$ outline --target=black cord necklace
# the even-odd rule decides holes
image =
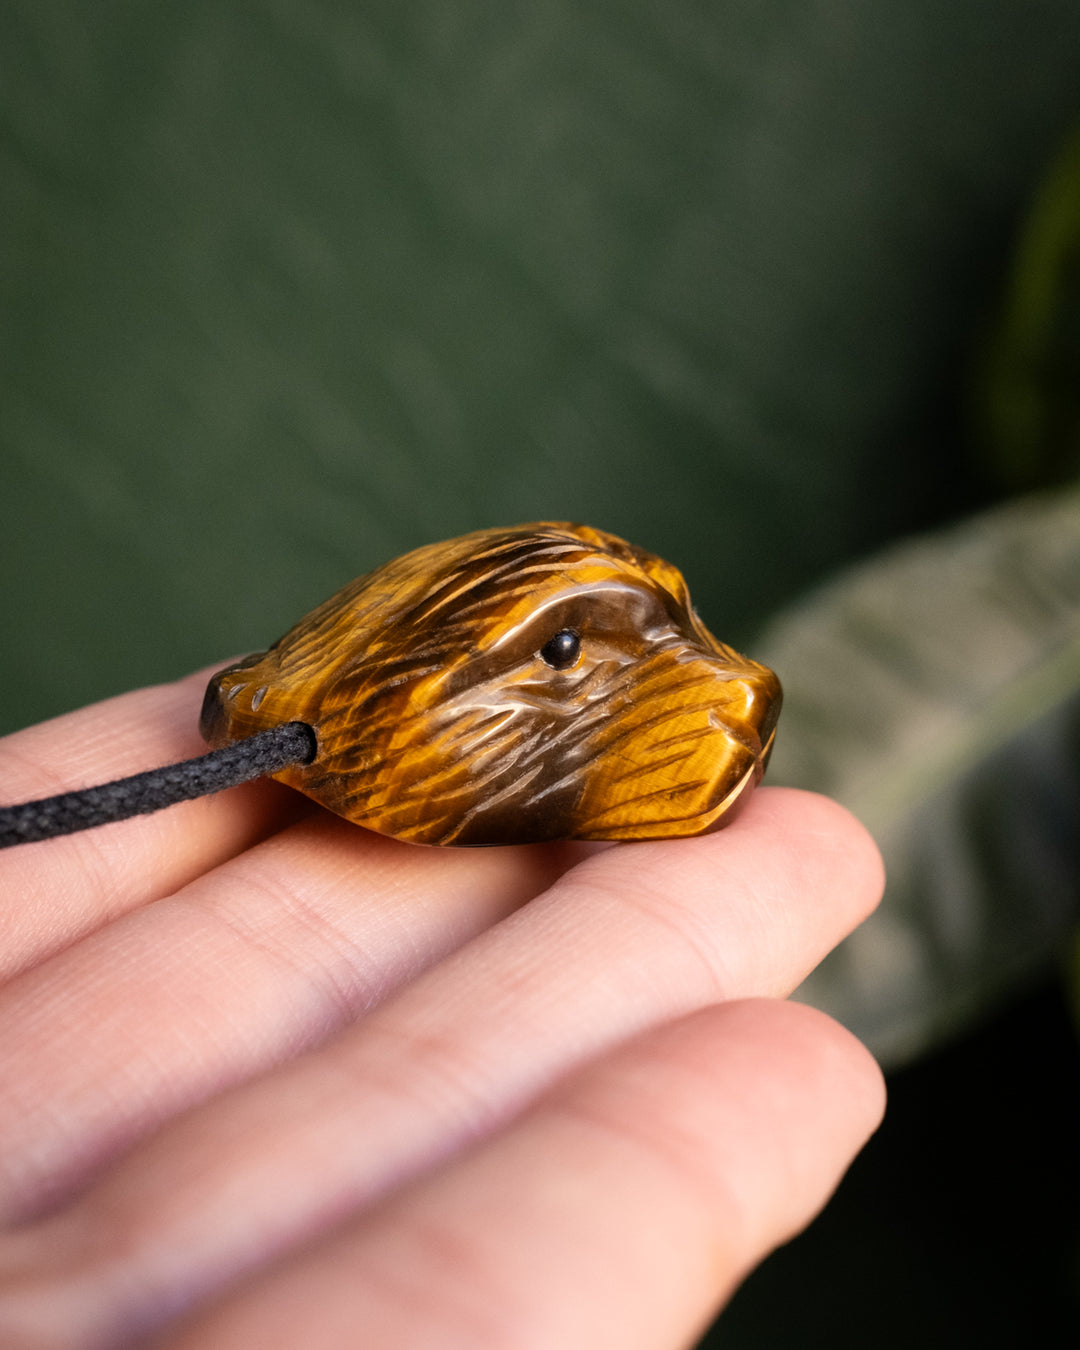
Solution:
[[[0,848],[39,841],[154,812],[175,804],[220,791],[313,759],[317,742],[310,726],[290,721],[190,760],[133,775],[113,782],[16,805],[0,807]]]

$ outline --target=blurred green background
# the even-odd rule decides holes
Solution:
[[[775,662],[789,692],[774,776],[836,793],[868,821],[886,852],[892,880],[884,909],[806,988],[864,1036],[895,1070],[890,1118],[821,1222],[753,1277],[708,1343],[743,1347],[1031,1344],[1030,1331],[1080,1325],[1080,1229],[1075,1204],[1078,1059],[1066,968],[1080,890],[1080,497],[1080,150],[1080,9],[1074,0],[728,0],[502,0],[228,0],[140,5],[127,0],[0,0],[0,593],[1,731],[267,643],[341,583],[407,548],[482,526],[569,517],[618,532],[680,564],[711,628]]]

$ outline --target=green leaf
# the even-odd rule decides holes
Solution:
[[[777,621],[757,652],[780,672],[787,699],[770,778],[834,795],[863,820],[882,847],[889,876],[883,907],[814,973],[800,994],[848,1024],[890,1063],[908,1058],[965,1023],[1064,948],[1080,902],[1080,490],[1071,489],[1018,502],[940,534],[904,545],[849,573]]]
[[[974,424],[987,461],[1006,488],[1023,489],[1074,477],[1080,469],[1080,129],[1076,130],[1056,160],[1034,203],[1008,282],[1000,314],[978,364],[974,388]]]

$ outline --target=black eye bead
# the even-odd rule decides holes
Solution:
[[[573,629],[563,629],[556,633],[544,646],[539,653],[544,662],[556,670],[564,670],[573,666],[579,658],[581,638]]]

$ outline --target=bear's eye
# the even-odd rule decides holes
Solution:
[[[539,654],[543,661],[555,670],[564,670],[570,668],[576,663],[580,654],[581,635],[571,629],[563,629],[558,632],[544,645]]]

